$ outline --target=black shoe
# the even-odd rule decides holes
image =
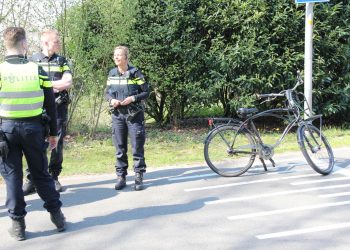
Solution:
[[[144,189],[143,180],[143,174],[141,173],[136,173],[135,176],[135,187],[134,187],[136,191],[139,191]]]
[[[22,241],[26,239],[25,234],[25,229],[26,227],[24,217],[22,218],[16,219],[12,219],[12,226],[8,231],[10,235],[18,241]]]
[[[36,191],[34,184],[31,180],[27,179],[26,180],[23,186],[23,190],[24,196],[37,192]]]
[[[54,177],[54,182],[56,191],[58,192],[62,192],[63,188],[62,190],[62,186],[58,180],[56,176],[56,180]]]
[[[126,180],[124,176],[118,176],[117,179],[115,186],[115,187],[116,190],[120,190],[124,188],[126,185]]]
[[[64,231],[66,228],[66,223],[65,218],[60,208],[59,210],[58,210],[54,212],[50,212],[50,218],[53,223],[57,228],[57,231],[60,232]]]

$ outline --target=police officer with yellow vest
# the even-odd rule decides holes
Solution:
[[[42,51],[33,55],[30,59],[32,61],[43,67],[44,70],[48,75],[52,83],[55,94],[56,102],[58,136],[59,138],[57,148],[51,151],[51,155],[49,163],[49,172],[55,180],[55,187],[58,192],[62,192],[62,186],[58,179],[59,176],[62,170],[63,156],[63,148],[64,138],[66,134],[66,128],[68,117],[68,112],[69,96],[67,90],[72,87],[72,76],[70,68],[67,61],[64,57],[57,54],[60,49],[60,40],[58,32],[55,30],[46,30],[41,33],[41,41]],[[27,179],[23,188],[25,196],[35,191],[35,186],[31,180],[30,174],[27,170]]]
[[[114,54],[113,58],[117,67],[113,68],[109,73],[108,77],[107,86],[105,90],[105,96],[109,103],[112,109],[112,137],[114,145],[116,149],[116,163],[115,165],[117,177],[115,188],[117,190],[123,189],[126,185],[126,179],[128,165],[127,146],[127,139],[129,134],[131,141],[133,159],[135,176],[135,184],[134,189],[137,191],[143,189],[143,175],[146,170],[146,165],[144,155],[145,134],[144,117],[144,112],[142,108],[141,101],[146,99],[149,94],[148,85],[141,71],[135,67],[128,64],[129,60],[129,49],[125,46],[119,46],[114,49]]]
[[[35,185],[39,196],[44,202],[44,207],[50,214],[51,220],[60,232],[65,230],[65,219],[61,209],[62,204],[60,200],[60,195],[55,189],[54,181],[48,172],[48,166],[46,153],[44,125],[42,121],[43,106],[51,118],[51,122],[49,123],[50,133],[48,141],[51,148],[55,148],[57,144],[57,134],[56,113],[54,99],[53,89],[47,75],[40,66],[27,60],[25,56],[27,48],[25,29],[18,27],[8,27],[3,34],[6,51],[5,62],[0,64],[0,125],[2,137],[2,141],[7,143],[1,143],[0,172],[6,183],[7,193],[6,205],[8,209],[9,216],[12,220],[12,226],[9,230],[10,235],[17,240],[23,240],[26,238],[25,233],[25,225],[26,205],[22,188],[23,182],[22,157],[24,154]]]

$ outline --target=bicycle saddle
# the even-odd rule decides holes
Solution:
[[[258,112],[258,109],[256,108],[240,108],[237,110],[237,114],[242,115],[246,115],[253,114]]]

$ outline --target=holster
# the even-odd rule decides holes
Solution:
[[[126,120],[130,122],[132,122],[137,116],[140,113],[144,110],[142,105],[138,103],[132,103],[125,107],[117,108],[109,107],[109,113],[112,114],[119,115],[117,114],[122,114],[126,116]]]
[[[131,103],[132,104],[128,105],[127,110],[128,108],[128,114],[126,120],[130,122],[132,122],[137,116],[137,115],[143,111],[143,108],[141,104],[137,104]]]
[[[42,123],[44,127],[44,134],[45,138],[49,136],[50,129],[49,124],[51,119],[50,116],[49,116],[45,113],[43,113],[42,116]]]
[[[60,91],[57,97],[55,98],[55,102],[57,105],[66,104],[68,105],[71,101],[68,91],[65,90],[61,92]]]
[[[9,147],[7,139],[5,134],[2,130],[1,128],[0,131],[0,157],[3,157],[1,158],[6,159],[9,152]]]

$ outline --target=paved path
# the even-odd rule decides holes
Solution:
[[[66,190],[61,195],[64,205],[63,209],[68,221],[67,232],[57,233],[50,221],[49,215],[42,207],[42,202],[36,193],[27,197],[27,241],[17,242],[8,236],[7,229],[10,224],[4,205],[5,199],[5,186],[0,184],[0,249],[171,249],[331,249],[349,249],[350,241],[350,219],[349,215],[350,201],[350,148],[335,149],[336,165],[334,173],[327,176],[321,176],[312,170],[299,152],[275,155],[276,169],[268,165],[269,171],[264,173],[262,166],[258,165],[241,177],[225,178],[215,175],[206,165],[171,167],[149,170],[146,176],[146,189],[139,192],[132,191],[133,176],[128,176],[128,187],[121,191],[114,190],[115,175],[111,174],[74,176],[61,178]]]

